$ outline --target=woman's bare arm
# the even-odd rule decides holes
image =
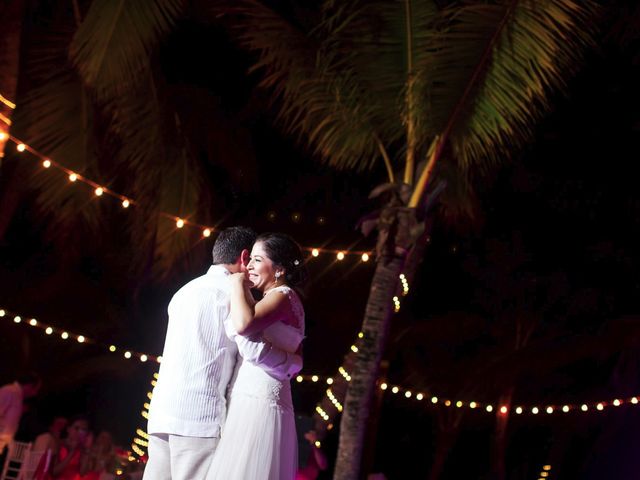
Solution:
[[[262,331],[277,320],[283,318],[287,313],[289,308],[288,299],[285,295],[266,295],[260,302],[255,303],[249,289],[249,283],[245,281],[245,277],[235,273],[232,277],[231,302],[231,318],[232,324],[237,333],[243,336],[249,336]]]

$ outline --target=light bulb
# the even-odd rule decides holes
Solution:
[[[51,161],[49,159],[45,159],[42,164],[44,168],[50,168],[51,164]]]
[[[127,208],[130,206],[130,201],[128,199],[124,199],[122,202],[122,207],[126,209]]]
[[[203,236],[205,237],[209,237],[211,234],[211,230],[209,228],[205,228],[203,231]]]
[[[345,258],[345,254],[342,252],[338,252],[337,255],[337,259],[341,261],[342,260]]]
[[[101,187],[97,187],[94,192],[96,196],[102,196],[104,192],[104,189]]]

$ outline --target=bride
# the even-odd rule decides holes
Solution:
[[[231,393],[227,419],[206,480],[289,480],[294,478],[297,466],[297,441],[290,385],[290,381],[276,379],[258,367],[247,362],[240,365]],[[291,353],[299,352],[304,335],[304,310],[299,297],[294,288],[299,286],[307,279],[300,248],[289,236],[277,233],[268,233],[258,237],[253,247],[246,273],[232,274],[231,301],[231,324],[236,333],[245,336],[261,336],[276,346]],[[250,287],[262,292],[263,298],[256,303],[250,292]]]

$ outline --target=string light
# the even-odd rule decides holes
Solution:
[[[0,102],[4,104],[11,109],[15,109],[16,108],[16,104],[12,102],[5,97],[1,94],[0,95]]]
[[[545,480],[549,479],[551,467],[551,465],[545,465],[542,467],[542,471],[539,474],[539,479]]]
[[[55,333],[59,334],[61,339],[64,340],[71,338],[82,344],[92,344],[106,347],[112,353],[117,351],[118,349],[114,344],[108,345],[96,340],[90,338],[82,334],[78,334],[62,330],[49,324],[37,320],[33,317],[27,322],[22,322],[22,317],[5,309],[0,309],[0,318],[9,315],[13,316],[13,322],[42,330],[47,335],[51,335]],[[159,363],[161,362],[161,356],[156,356],[151,354],[138,352],[126,351],[124,355],[127,359],[131,358],[135,356],[140,362],[146,362],[150,359]]]
[[[92,187],[95,195],[100,197],[106,195],[116,198],[120,201],[123,208],[128,208],[136,202],[128,197],[99,185],[98,183],[71,170],[61,164],[50,159],[25,142],[5,132],[0,132],[0,140],[5,141],[10,140],[16,144],[16,148],[21,152],[26,150],[39,160],[44,168],[48,169],[52,167],[66,174],[70,182],[80,181]],[[339,250],[335,250],[316,247],[302,247],[304,251],[309,251],[312,257],[317,257],[322,253],[329,253],[335,255],[339,260],[343,260],[347,255],[358,256],[364,264],[371,259],[372,252],[368,250],[363,251]],[[157,215],[170,219],[175,223],[177,228],[181,229],[187,226],[199,229],[204,237],[209,237],[214,230],[214,227],[199,224],[195,222],[189,221],[163,211],[155,211]],[[293,217],[300,219],[300,213],[294,213]],[[275,213],[271,211],[270,218],[275,218]],[[324,224],[324,218],[320,217],[323,219],[318,223]]]
[[[588,404],[583,404],[579,407],[574,404],[563,404],[562,406],[556,405],[547,405],[543,407],[536,406],[526,407],[520,405],[514,408],[516,414],[521,415],[527,410],[534,415],[538,415],[543,408],[547,414],[552,414],[558,409],[565,413],[572,411],[579,411],[586,412],[590,410]],[[425,394],[419,393],[414,395],[413,390],[397,386],[390,387],[387,382],[382,382],[378,385],[381,391],[385,391],[389,390],[394,394],[401,394],[406,398],[415,398],[416,402],[425,399]],[[483,406],[486,412],[491,413],[495,410],[493,404],[485,404],[475,401],[466,402],[462,400],[456,400],[454,401],[446,399],[442,404],[447,407],[454,405],[458,408],[462,408],[465,404],[472,410],[476,410]],[[608,405],[617,406],[621,406],[625,404],[631,404],[638,405],[639,402],[638,397],[631,397],[627,400],[618,398],[610,401],[601,401],[593,404],[594,408],[602,410]],[[299,384],[305,381],[310,381],[314,383],[318,382],[323,378],[319,375],[299,375],[295,378]],[[349,381],[351,377],[344,367],[340,366],[338,370],[343,377]],[[503,405],[498,408],[498,412],[503,415],[509,412],[509,406]],[[441,402],[437,395],[433,395],[429,397],[431,404],[435,405]],[[333,384],[335,380],[331,377],[326,377],[326,384]]]
[[[148,447],[149,440],[149,436],[147,432],[141,428],[136,428],[134,437],[131,443],[132,449],[138,457],[143,457],[146,453],[144,449]],[[145,401],[143,405],[143,409],[141,412],[141,416],[148,421],[150,404]],[[155,381],[158,377],[158,372],[154,372],[152,379],[150,382],[152,386],[155,386]],[[147,391],[147,398],[151,399],[153,395],[152,391]]]

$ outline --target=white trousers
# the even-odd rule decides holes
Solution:
[[[149,458],[145,468],[143,480],[205,480],[213,455],[220,439],[214,438],[187,437],[168,434],[150,434],[148,452]]]

